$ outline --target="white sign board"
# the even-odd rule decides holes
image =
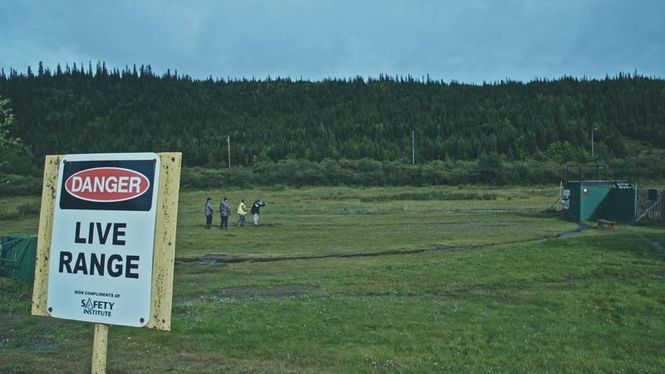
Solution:
[[[562,190],[562,191],[560,199],[561,203],[561,208],[566,210],[570,209],[570,191],[571,190],[567,189]]]
[[[49,266],[47,310],[52,317],[98,323],[139,327],[144,326],[150,318],[151,293],[157,196],[159,183],[160,158],[156,153],[124,153],[120,154],[85,154],[64,156],[59,167]]]

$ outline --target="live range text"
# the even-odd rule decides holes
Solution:
[[[105,253],[60,251],[58,271],[62,273],[104,276],[107,274],[112,277],[139,278],[139,266],[140,256],[115,253]],[[82,230],[82,222],[76,222],[74,237],[74,243],[81,244],[98,244],[103,245],[110,241],[109,245],[123,248],[126,244],[125,236],[127,223],[113,223],[91,222],[87,223],[87,230]]]

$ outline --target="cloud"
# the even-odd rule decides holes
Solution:
[[[489,1],[479,0],[457,1],[412,0],[322,1],[291,0],[275,1],[174,1],[120,1],[103,3],[71,0],[67,1],[11,1],[0,8],[0,66],[21,69],[43,60],[47,66],[69,62],[104,61],[110,66],[150,64],[156,72],[172,69],[198,77],[248,77],[285,76],[318,79],[329,77],[375,76],[379,74],[425,76],[474,82],[501,80],[507,78],[527,80],[537,77],[555,78],[565,75],[597,77],[635,69],[648,75],[665,76],[665,27],[660,18],[665,12],[665,2],[644,0],[631,1],[515,0]]]

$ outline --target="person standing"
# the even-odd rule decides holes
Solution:
[[[212,225],[212,220],[213,210],[212,201],[210,197],[208,197],[205,204],[204,209],[205,214],[206,218],[206,228],[209,229]]]
[[[237,211],[239,215],[238,223],[238,227],[244,227],[246,222],[246,218],[247,210],[245,203],[245,202],[244,198],[239,205]]]
[[[253,216],[253,222],[255,226],[257,226],[259,221],[260,207],[267,205],[263,201],[259,199],[254,202],[251,209],[251,213]]]
[[[222,202],[220,204],[221,227],[221,228],[226,229],[228,228],[228,221],[230,214],[230,209],[231,209],[228,201],[226,197],[224,197]]]

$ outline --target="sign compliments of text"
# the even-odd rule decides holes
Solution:
[[[145,325],[150,317],[150,310],[157,194],[160,165],[159,155],[152,153],[125,153],[121,154],[99,154],[65,155],[60,163],[50,252],[47,307],[51,317],[99,323],[140,327]]]

